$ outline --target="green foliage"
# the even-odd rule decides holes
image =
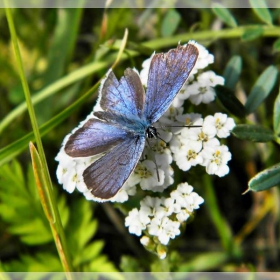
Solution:
[[[216,92],[217,96],[224,107],[232,114],[241,118],[245,117],[246,113],[244,105],[237,99],[234,93],[234,91],[226,87],[222,86],[217,86],[216,88]]]
[[[162,22],[161,31],[162,36],[167,37],[167,36],[171,36],[176,30],[179,24],[181,19],[180,16],[176,10],[172,9],[168,10]]]
[[[275,52],[279,52],[280,50],[280,39],[279,39],[275,41],[273,45],[273,51]]]
[[[270,129],[255,125],[240,124],[240,125],[235,126],[235,127],[232,132],[235,136],[241,139],[256,142],[266,142],[274,140],[274,134]]]
[[[52,241],[52,235],[49,226],[42,209],[34,179],[33,171],[30,165],[28,166],[26,180],[19,162],[13,161],[12,163],[1,166],[0,171],[0,180],[1,178],[0,193],[1,200],[0,207],[0,213],[1,217],[8,225],[7,231],[14,235],[18,235],[21,241],[29,245],[35,245],[44,244]],[[64,225],[66,224],[69,217],[69,211],[66,206],[65,197],[61,197],[58,201],[58,205]]]
[[[230,9],[225,8],[225,7],[218,3],[214,3],[212,6],[213,11],[219,19],[220,19],[230,27],[236,27],[237,25],[237,23],[235,19],[229,10]]]
[[[238,81],[241,74],[242,66],[242,58],[239,56],[233,56],[229,61],[227,64],[225,69],[223,73],[223,77],[225,78],[225,86],[229,88],[230,89],[234,89]]]
[[[245,105],[246,110],[248,114],[254,112],[259,105],[264,101],[271,92],[277,80],[278,73],[278,69],[274,66],[269,66],[259,77],[255,84],[254,85],[249,95]]]
[[[261,20],[265,23],[270,25],[271,23],[272,25],[272,17],[268,8],[265,0],[251,0],[249,1],[255,13],[259,18]]]
[[[253,191],[261,191],[266,190],[272,187],[276,186],[280,184],[280,163],[266,169],[259,173],[250,180],[248,186],[249,184],[249,189]]]
[[[250,27],[245,29],[241,37],[241,38],[244,42],[248,41],[252,41],[256,39],[261,37],[264,31],[264,30],[261,26],[257,26],[255,27]]]
[[[274,131],[277,136],[279,136],[280,132],[280,92],[279,92],[276,99],[274,103],[273,120],[273,125]]]
[[[42,209],[41,203],[38,195],[32,168],[28,165],[26,178],[20,165],[17,161],[1,166],[0,171],[0,195],[1,199],[0,208],[0,216],[7,226],[7,231],[12,235],[18,236],[21,242],[29,246],[48,244],[52,243],[52,236],[50,227]],[[71,205],[67,207],[65,196],[56,197],[60,214],[63,224],[66,229],[66,239],[72,256],[74,268],[78,271],[116,272],[114,265],[101,252],[104,246],[104,242],[100,240],[92,241],[97,229],[97,221],[93,219],[93,214],[90,203],[84,199],[80,199]],[[53,245],[48,250],[44,249],[35,255],[31,254],[21,254],[19,259],[8,262],[3,264],[5,271],[62,271],[62,266]]]

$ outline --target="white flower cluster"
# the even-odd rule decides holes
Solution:
[[[173,239],[180,234],[180,227],[181,223],[186,222],[192,213],[194,209],[198,209],[200,204],[205,200],[193,191],[193,187],[185,183],[178,184],[177,190],[172,191],[170,197],[166,198],[151,197],[149,196],[145,197],[140,203],[141,206],[139,210],[135,208],[131,211],[129,213],[125,220],[125,225],[129,228],[129,232],[139,236],[143,233],[148,232],[141,238],[141,242],[146,246],[150,243],[149,236],[156,236],[161,244],[167,245],[170,239]]]
[[[122,188],[110,201],[122,203],[136,193],[136,186],[140,186],[142,190],[153,192],[155,196],[157,192],[162,192],[174,183],[172,164],[173,161],[181,170],[186,171],[192,167],[198,165],[204,166],[207,173],[222,176],[226,175],[229,171],[227,163],[232,158],[227,146],[220,144],[219,138],[227,138],[235,125],[234,121],[225,114],[217,113],[213,116],[208,116],[203,119],[201,115],[196,113],[184,114],[183,102],[188,99],[195,105],[212,102],[215,97],[214,87],[219,84],[224,85],[224,79],[211,71],[201,71],[214,61],[214,57],[202,46],[196,43],[199,50],[199,56],[196,64],[189,78],[175,99],[170,107],[154,126],[159,133],[159,139],[149,139],[140,161]],[[180,225],[186,221],[196,208],[204,201],[197,193],[193,192],[193,188],[186,183],[181,183],[173,190],[168,198],[147,196],[141,202],[140,210],[135,208],[130,211],[125,221],[125,225],[129,228],[129,232],[138,235],[143,235],[140,242],[148,249],[154,247],[160,257],[164,258],[166,254],[166,249],[160,250],[159,248],[168,244],[169,240],[180,234]],[[75,188],[84,194],[86,199],[100,201],[101,200],[93,196],[83,181],[83,171],[99,157],[79,158],[69,157],[65,152],[63,147],[69,136],[64,141],[62,148],[56,158],[59,163],[57,174],[58,180],[68,192],[73,192]],[[151,58],[143,62],[143,69],[140,73],[141,82],[146,86]],[[79,125],[81,126],[92,116],[92,112],[87,119]]]

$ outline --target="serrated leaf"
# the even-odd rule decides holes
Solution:
[[[4,264],[4,267],[6,271],[20,272],[24,271],[29,272],[51,272],[55,271],[58,272],[62,272],[63,270],[59,259],[57,255],[52,255],[51,253],[45,252],[43,253],[39,253],[34,256],[28,255],[21,255],[19,260],[12,261]],[[30,279],[30,274],[29,277]]]
[[[165,37],[173,35],[173,34],[176,30],[180,22],[181,18],[179,13],[174,9],[169,9],[166,14],[162,22],[161,31],[162,36]]]
[[[214,13],[215,13],[217,17],[229,26],[232,27],[237,27],[237,23],[235,19],[229,10],[230,9],[228,9],[222,5],[218,3],[214,3],[212,6],[212,9]]]
[[[101,252],[104,246],[104,242],[100,240],[99,240],[90,244],[83,249],[79,254],[75,254],[73,261],[74,266],[76,267],[88,262],[92,261],[101,254]]]
[[[256,192],[266,190],[272,187],[276,186],[280,184],[280,163],[266,169],[259,173],[250,180],[248,184],[249,185],[249,189]]]
[[[8,231],[12,234],[17,235],[23,243],[30,245],[44,244],[48,242],[52,241],[52,234],[47,220],[44,215],[40,201],[39,201],[34,180],[31,176],[31,167],[27,166],[28,173],[27,178],[28,178],[27,183],[25,177],[21,178],[23,175],[22,169],[18,162],[15,161],[11,164],[7,164],[0,167],[0,202],[1,200],[0,209],[0,215],[2,219],[8,226]],[[68,207],[66,207],[65,199],[59,199],[57,202],[60,210],[64,215],[66,224],[69,215],[67,210],[63,210]]]
[[[273,121],[273,126],[275,134],[278,135],[280,134],[280,92],[279,92],[274,103]]]
[[[76,201],[74,205],[70,208],[71,214],[71,218],[66,228],[66,234],[69,247],[73,253],[73,255],[83,250],[86,245],[94,235],[97,229],[97,221],[92,218],[93,211],[92,211],[90,203],[83,199],[81,199]]]
[[[249,95],[245,105],[246,110],[247,114],[254,112],[257,108],[265,99],[270,93],[274,86],[276,82],[278,71],[276,67],[274,66],[269,66],[259,77],[253,87]]]
[[[238,138],[243,140],[247,140],[255,142],[267,142],[271,141],[275,139],[273,132],[270,129],[255,125],[248,125],[244,124],[246,125],[236,125],[232,131],[233,135],[234,135]]]
[[[230,112],[236,116],[241,117],[245,117],[245,108],[241,102],[236,98],[232,90],[223,86],[216,86],[215,89],[217,96],[220,101],[225,108]]]
[[[250,4],[253,9],[253,10],[255,13],[259,18],[261,20],[265,23],[269,24],[267,25],[272,25],[272,18],[270,12],[268,8],[265,0],[249,0]]]
[[[256,39],[262,36],[263,32],[264,31],[262,27],[249,27],[248,29],[247,27],[241,37],[242,41],[251,41]]]
[[[233,90],[235,87],[239,79],[240,73],[241,75],[242,65],[242,58],[239,56],[233,56],[227,64],[223,74],[223,76],[225,79],[225,86]]]
[[[104,272],[104,271],[108,272],[112,271],[112,272],[116,271],[114,266],[109,262],[108,261],[107,256],[102,255],[92,260],[92,261],[89,265],[90,271],[100,272]]]
[[[279,52],[280,50],[280,38],[276,40],[273,44],[273,52],[276,53],[274,52]]]

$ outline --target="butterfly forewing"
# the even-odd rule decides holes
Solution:
[[[94,196],[100,198],[104,199],[108,199],[114,196],[124,184],[135,167],[141,155],[144,148],[145,142],[145,138],[137,136],[136,137],[131,135],[131,137],[129,137],[119,144],[98,160],[92,164],[84,171],[83,175],[84,181],[88,188]]]
[[[124,75],[119,82],[112,71],[109,73],[105,81],[101,90],[100,106],[104,111],[108,111],[116,114],[120,114],[125,116],[129,118],[131,116],[137,117],[141,117],[142,115],[144,100],[144,90],[139,76],[137,72],[130,68],[125,70]]]
[[[151,61],[148,79],[146,96],[145,100],[144,115],[150,124],[151,124],[158,120],[168,108],[173,100],[184,84],[194,66],[198,56],[198,50],[192,43],[185,46],[178,45],[176,49],[171,50],[165,54],[162,53],[154,55]]]

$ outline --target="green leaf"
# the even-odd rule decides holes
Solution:
[[[276,186],[280,184],[280,163],[266,169],[259,173],[250,180],[248,184],[249,185],[249,189],[256,192],[266,190],[272,187]]]
[[[161,29],[161,33],[163,37],[171,36],[176,30],[180,22],[181,18],[179,13],[174,9],[169,9],[163,19]]]
[[[229,10],[222,5],[218,3],[214,3],[212,6],[212,9],[214,13],[215,13],[217,17],[229,26],[232,27],[237,27],[237,23],[235,19]]]
[[[220,85],[215,87],[215,90],[218,98],[224,107],[230,112],[236,116],[241,117],[245,117],[245,108],[241,102],[236,98],[233,92],[233,91],[228,88]]]
[[[236,125],[232,131],[233,134],[238,138],[243,140],[247,140],[255,142],[267,142],[271,141],[275,139],[273,132],[270,129],[255,125],[248,125],[244,124],[246,125]]]
[[[122,255],[121,258],[120,263],[120,267],[121,271],[126,272],[142,272],[143,270],[140,266],[140,265],[139,261],[135,258],[131,256],[126,255]]]
[[[14,260],[3,265],[5,271],[22,272],[51,272],[55,271],[58,272],[62,272],[63,270],[59,259],[57,255],[52,255],[51,253],[45,252],[43,253],[38,253],[34,256],[28,255],[21,255],[19,260]]]
[[[273,44],[273,52],[276,53],[274,52],[279,52],[280,50],[280,38],[276,40]]]
[[[246,28],[241,37],[241,40],[244,41],[251,41],[256,39],[262,36],[263,32],[264,31],[262,27],[248,27],[250,28]]]
[[[269,66],[260,76],[254,85],[249,95],[245,105],[246,110],[247,114],[254,112],[257,108],[265,99],[270,93],[275,84],[277,79],[278,71],[276,67],[274,66]]]
[[[43,76],[44,82],[47,85],[56,80],[63,74],[67,61],[69,61],[76,43],[82,11],[79,7],[75,9],[57,9],[57,19],[55,28],[51,43],[47,57],[48,66]],[[71,28],[68,27],[71,26]]]
[[[74,266],[78,266],[83,264],[89,262],[93,261],[93,259],[99,256],[104,246],[104,241],[99,240],[92,243],[91,243],[84,248],[79,254],[75,254],[73,261]]]
[[[273,120],[273,126],[275,134],[278,135],[280,134],[280,92],[279,92],[274,103]]]
[[[258,16],[260,20],[269,25],[272,25],[272,18],[270,12],[268,8],[265,0],[249,0],[251,6],[256,15]]]
[[[227,64],[223,74],[223,76],[225,79],[225,86],[233,90],[235,87],[239,79],[240,73],[241,75],[242,65],[242,58],[239,56],[233,56]]]
[[[199,271],[205,271],[214,270],[217,268],[215,267],[220,267],[227,263],[229,259],[229,255],[228,252],[212,252],[208,253],[209,252],[205,253],[199,254],[186,262],[179,265],[178,272]]]
[[[56,9],[57,17],[56,25],[47,57],[47,61],[48,63],[47,68],[42,78],[42,82],[44,87],[50,84],[60,78],[64,74],[68,64],[72,56],[73,50],[75,46],[77,39],[82,11],[81,7],[74,9]],[[53,114],[54,110],[56,106],[55,99],[52,97],[45,101],[44,104],[38,104],[38,111],[41,113],[37,115],[38,122],[41,123],[45,120],[49,119]]]
[[[52,241],[52,236],[48,221],[47,220],[44,215],[37,191],[31,165],[27,166],[27,181],[23,175],[23,170],[17,161],[13,161],[12,163],[1,166],[0,171],[0,215],[2,219],[8,226],[8,232],[18,236],[23,243],[30,245],[35,245],[44,244]],[[62,197],[57,201],[61,216],[64,223],[67,221],[69,214],[67,210],[65,210],[66,206],[65,199]]]

